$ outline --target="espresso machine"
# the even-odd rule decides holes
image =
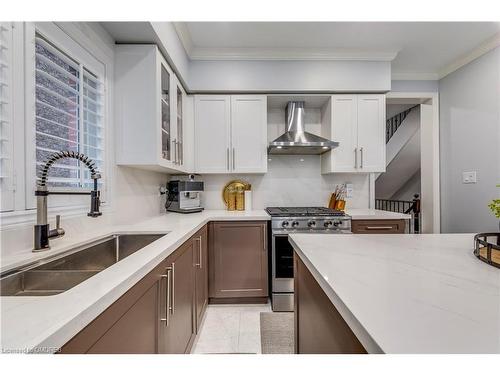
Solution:
[[[172,180],[167,183],[167,200],[165,206],[167,211],[182,213],[191,213],[203,211],[201,204],[201,194],[204,189],[204,183],[201,181],[194,181],[194,175],[190,175],[185,179],[178,179]]]

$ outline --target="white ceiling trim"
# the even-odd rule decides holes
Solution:
[[[360,50],[344,50],[316,48],[209,48],[193,47],[190,52],[189,55],[192,60],[345,60],[368,61],[392,61],[397,55],[398,51],[389,51],[385,52]]]
[[[429,73],[407,72],[403,73],[392,72],[391,77],[392,80],[438,80],[439,78],[439,74],[437,73]]]
[[[438,80],[457,70],[463,66],[474,60],[497,47],[500,46],[500,33],[499,33],[488,39],[477,47],[468,53],[462,56],[453,62],[439,70],[439,75]]]
[[[194,46],[193,45],[191,36],[188,28],[185,22],[173,22],[174,27],[181,42],[188,56],[189,57],[190,57]]]

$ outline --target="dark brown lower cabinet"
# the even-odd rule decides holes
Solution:
[[[406,220],[402,219],[398,220],[352,220],[352,232],[358,234],[390,234],[405,233],[406,227]]]
[[[294,253],[294,292],[295,336],[295,353],[302,354],[362,354],[367,352],[359,341],[313,276],[298,256]]]
[[[61,353],[76,354],[89,353],[98,354],[139,353],[150,354],[159,352],[158,340],[160,312],[160,308],[164,286],[164,280],[163,275],[167,266],[167,261],[163,261],[121,297],[61,348]]]
[[[207,265],[207,230],[206,226],[163,261],[61,348],[61,353],[79,354],[84,353],[189,353],[196,334],[197,322],[201,320],[206,307],[208,278]],[[202,256],[200,259],[200,242]]]
[[[61,353],[188,353],[199,328],[210,297],[220,300],[233,302],[237,299],[266,301],[268,294],[267,222],[238,221],[210,223],[210,231],[205,226],[156,267],[93,321],[62,347]]]
[[[227,299],[233,302],[246,299],[259,297],[265,300],[268,295],[268,264],[267,241],[267,222],[263,221],[252,222],[248,221],[214,222],[209,224],[209,297],[213,300]]]
[[[193,239],[195,247],[194,251],[195,263],[195,294],[196,316],[196,332],[200,329],[201,322],[207,306],[208,304],[208,231],[206,226],[193,236]]]
[[[165,306],[159,310],[165,310],[165,315],[161,318],[160,325],[159,349],[161,353],[178,354],[188,353],[190,349],[196,333],[195,322],[195,294],[194,283],[195,279],[194,256],[194,245],[195,241],[191,239],[180,247],[175,253],[167,258],[167,279],[165,297]]]

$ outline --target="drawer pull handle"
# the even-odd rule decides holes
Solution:
[[[367,226],[366,229],[373,230],[387,230],[394,229],[394,227],[390,226]]]

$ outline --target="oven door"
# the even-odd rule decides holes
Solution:
[[[288,234],[279,234],[273,233],[272,238],[272,293],[293,293],[294,288],[293,275],[293,257],[294,251],[292,246],[288,240]]]

